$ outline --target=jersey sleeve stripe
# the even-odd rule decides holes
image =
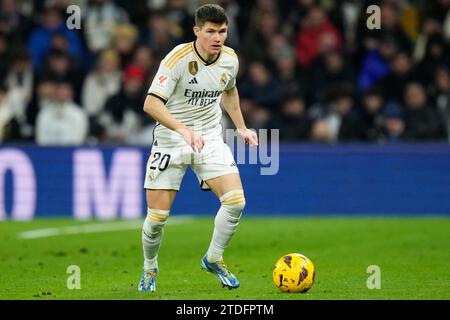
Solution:
[[[190,50],[189,50],[185,52],[180,55],[167,66],[167,68],[172,69],[173,69],[173,68],[178,62],[179,61],[188,55],[192,53],[192,49]]]
[[[185,50],[189,47],[189,44],[185,44],[180,47],[167,55],[166,60],[166,62],[168,62],[176,56],[176,55]]]
[[[237,59],[238,57],[236,53],[235,54],[234,50],[226,48],[221,49],[224,50],[222,51],[229,55],[236,58]]]
[[[171,62],[171,63],[167,65],[167,68],[171,69],[183,58],[192,53],[192,49],[190,49],[186,51],[177,56],[177,58]]]
[[[180,49],[175,52],[174,53],[170,58],[168,58],[164,65],[167,67],[175,60],[176,60],[176,58],[184,53],[190,49],[190,45],[185,45],[187,46],[184,46]]]
[[[167,103],[168,99],[168,98],[161,94],[153,92],[149,92],[148,95],[151,95],[157,98],[158,98],[164,102],[164,104]]]

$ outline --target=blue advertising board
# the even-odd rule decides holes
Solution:
[[[268,166],[260,161],[238,165],[244,186],[247,204],[245,215],[356,214],[407,215],[450,214],[450,145],[411,145],[389,146],[345,145],[326,146],[321,145],[285,144],[280,146],[277,158],[276,170],[267,174],[261,169]],[[31,146],[5,146],[0,148],[0,219],[29,220],[39,217],[71,216],[77,219],[107,219],[144,217],[146,211],[145,196],[143,185],[146,165],[150,150],[142,147],[56,147],[46,148]],[[215,214],[220,203],[212,192],[201,191],[196,177],[189,168],[171,211],[174,215]]]

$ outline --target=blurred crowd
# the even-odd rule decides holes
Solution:
[[[402,142],[448,142],[450,133],[450,0],[384,0],[376,1],[342,0],[215,0],[206,1],[168,0],[0,0],[0,143],[35,143],[39,145],[122,144],[150,145],[155,122],[141,110],[148,88],[163,57],[177,44],[194,40],[192,29],[195,9],[205,3],[218,3],[226,9],[230,20],[227,44],[237,51],[240,63],[238,85],[242,110],[248,126],[255,129],[280,129],[281,141],[397,143]],[[381,29],[368,29],[366,8],[374,3],[380,7]],[[71,19],[70,5],[77,5],[81,10],[81,29],[69,29],[66,22]],[[225,127],[233,127],[231,121],[224,115]]]

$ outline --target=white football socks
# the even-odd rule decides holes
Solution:
[[[220,198],[221,206],[215,218],[215,226],[211,242],[207,254],[207,260],[210,262],[214,262],[222,260],[223,253],[236,230],[237,229],[242,212],[245,206],[245,197],[242,189],[236,189],[238,190],[233,190],[226,193]]]
[[[147,208],[147,217],[144,223],[142,233],[142,238],[144,257],[144,271],[149,271],[153,269],[158,267],[157,260],[158,253],[163,236],[164,232],[164,226],[166,223],[169,216],[169,210],[160,210]]]

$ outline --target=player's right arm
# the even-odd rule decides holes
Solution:
[[[144,111],[157,121],[167,128],[181,134],[186,143],[190,145],[194,151],[199,151],[203,148],[204,142],[203,137],[199,134],[197,134],[191,129],[173,117],[169,110],[165,105],[174,92],[181,75],[180,65],[179,61],[192,50],[189,43],[177,47],[173,50],[162,60],[157,73],[154,78],[149,90],[144,105]]]
[[[183,136],[183,139],[191,146],[194,151],[200,152],[204,145],[204,141],[202,136],[196,133],[185,125],[179,121],[174,118],[165,106],[164,102],[160,98],[153,95],[149,94],[146,99],[144,105],[144,111],[154,119],[163,125],[167,128],[176,132]]]

